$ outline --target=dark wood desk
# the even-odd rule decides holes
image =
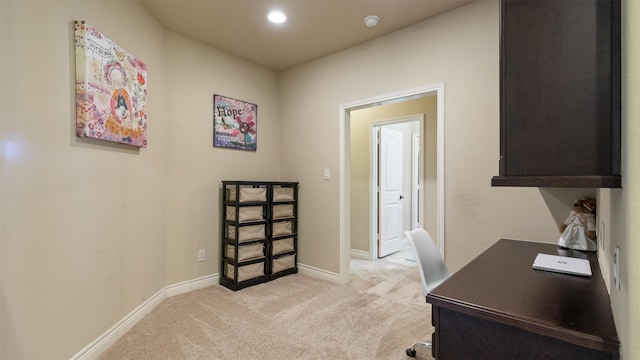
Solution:
[[[426,296],[427,301],[433,305],[433,317],[435,329],[432,340],[434,345],[433,352],[437,359],[619,359],[619,342],[612,314],[609,296],[601,274],[596,254],[562,249],[552,244],[502,239]],[[593,276],[588,278],[536,270],[532,270],[532,263],[538,253],[588,258],[591,264]]]

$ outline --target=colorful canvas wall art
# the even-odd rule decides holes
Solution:
[[[257,147],[257,105],[239,100],[218,95],[214,95],[214,146],[247,150],[256,151]]]
[[[145,64],[84,21],[75,21],[76,88],[76,126],[77,136],[93,138],[127,144],[139,147],[147,147],[147,68]]]

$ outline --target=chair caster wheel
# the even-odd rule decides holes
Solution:
[[[415,358],[416,356],[416,350],[411,348],[407,348],[406,350],[406,354],[407,356]]]

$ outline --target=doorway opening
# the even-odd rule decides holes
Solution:
[[[434,207],[429,216],[425,216],[425,212],[430,210],[426,206],[424,211],[417,210],[418,215],[414,222],[426,228],[425,218],[433,219],[430,231],[433,235],[442,255],[444,256],[444,109],[444,83],[438,83],[419,88],[362,100],[340,105],[340,230],[340,283],[347,283],[350,279],[350,260],[352,253],[352,223],[358,225],[357,213],[363,211],[363,202],[354,203],[352,199],[352,190],[360,189],[358,185],[358,179],[352,179],[352,166],[354,174],[358,169],[360,162],[352,164],[352,151],[356,152],[358,149],[352,147],[352,116],[357,114],[356,110],[370,109],[384,105],[400,103],[432,96],[435,101],[435,116],[427,117],[425,127],[419,134],[425,137],[425,128],[428,135],[434,136],[432,143],[433,149],[422,163],[429,162],[434,170],[427,176],[427,170],[420,180],[420,174],[416,175],[419,182],[423,181],[426,187],[432,186]],[[370,197],[365,202],[369,204],[364,210],[367,214],[366,222],[372,212],[371,208],[373,201]],[[425,199],[424,192],[418,196]],[[366,187],[370,186],[368,177]],[[433,122],[430,129],[429,121]],[[366,137],[371,136],[368,131]],[[368,253],[374,252],[368,249]],[[420,140],[424,142],[429,140]]]

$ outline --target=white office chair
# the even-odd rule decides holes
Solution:
[[[420,227],[411,231],[407,231],[406,234],[409,239],[415,254],[421,278],[422,292],[423,296],[425,296],[452,275],[451,274],[434,242],[428,232]],[[418,342],[411,347],[406,349],[407,356],[412,357],[416,357],[416,347],[432,348],[432,344],[428,342]]]

